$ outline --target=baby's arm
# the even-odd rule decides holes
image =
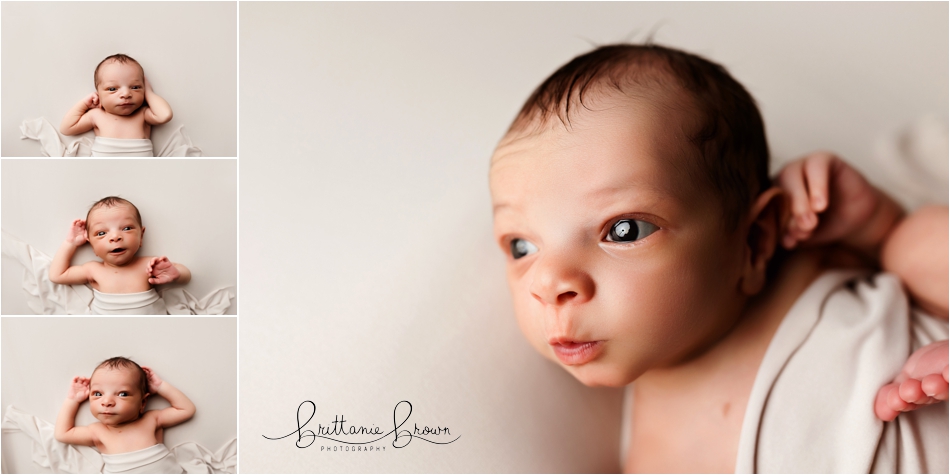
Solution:
[[[193,417],[197,409],[190,399],[179,390],[167,382],[164,382],[150,367],[142,367],[148,378],[149,387],[153,394],[158,394],[167,400],[172,406],[155,412],[156,414],[158,427],[167,428],[183,423]]]
[[[78,219],[72,223],[67,237],[57,251],[51,263],[49,271],[49,278],[53,283],[71,285],[88,283],[90,279],[88,271],[84,266],[70,266],[71,260],[77,248],[83,245],[87,241],[86,232],[86,224],[84,220]]]
[[[154,92],[149,81],[145,77],[145,97],[148,107],[144,114],[145,121],[151,125],[159,125],[169,122],[173,116],[172,110],[169,104],[161,97]]]
[[[75,427],[75,417],[79,407],[89,396],[89,378],[76,376],[72,381],[65,400],[57,417],[54,432],[54,436],[57,441],[68,444],[93,446],[95,442],[94,434],[89,427]]]
[[[61,123],[60,132],[68,136],[76,135],[87,132],[93,128],[94,124],[92,114],[86,112],[90,110],[98,108],[99,104],[98,94],[94,92],[84,98],[71,108],[67,113]]]
[[[154,257],[149,260],[147,267],[147,272],[149,276],[148,282],[153,285],[159,285],[174,282],[181,284],[187,284],[191,278],[190,270],[182,264],[170,262],[165,255],[161,257]]]
[[[893,199],[871,185],[856,171],[839,158],[829,153],[814,153],[787,166],[779,173],[778,182],[791,195],[793,216],[783,240],[785,246],[791,248],[799,243],[814,244],[841,242],[861,252],[881,265],[883,269],[899,276],[917,305],[936,316],[948,317],[948,253],[950,212],[946,206],[926,206],[904,218],[903,212]],[[886,421],[893,420],[901,412],[948,399],[949,374],[947,341],[940,341],[919,349],[912,354],[898,377],[879,391],[874,405],[877,416]]]

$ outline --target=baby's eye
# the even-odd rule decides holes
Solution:
[[[101,393],[98,391],[93,391],[92,394],[94,396],[101,396]]]
[[[127,226],[122,229],[126,231],[133,229],[132,228],[131,226]]]
[[[110,87],[106,89],[108,90],[107,91],[113,92],[117,90],[118,89],[114,87]]]
[[[658,230],[658,227],[650,223],[644,221],[631,219],[622,219],[613,224],[607,237],[607,241],[612,242],[632,242],[644,238]]]
[[[514,259],[519,259],[530,254],[537,252],[538,248],[531,242],[520,238],[516,238],[510,241],[510,248],[511,254]]]
[[[139,89],[142,87],[140,86],[132,86],[132,89]]]
[[[121,391],[119,394],[119,396],[125,397],[128,396],[128,392],[124,391]]]
[[[104,236],[106,233],[104,231],[100,231],[96,233],[96,236]]]

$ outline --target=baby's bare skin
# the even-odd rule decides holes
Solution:
[[[183,284],[190,281],[190,271],[183,265],[170,262],[165,256],[157,257],[135,256],[141,246],[145,228],[140,225],[132,208],[126,205],[93,209],[89,214],[89,222],[77,218],[71,225],[67,237],[55,255],[49,271],[50,280],[55,283],[69,285],[88,284],[100,292],[122,294],[148,291],[152,286],[176,282]],[[75,251],[86,242],[90,243],[101,262],[91,261],[78,266],[69,266]]]
[[[151,126],[167,123],[173,116],[170,106],[163,98],[154,92],[141,67],[137,64],[129,62],[123,63],[113,61],[102,64],[97,75],[97,90],[80,101],[66,114],[61,124],[60,131],[65,135],[77,135],[93,129],[96,136],[123,139],[150,139]]]
[[[95,446],[102,454],[120,454],[144,449],[163,442],[163,430],[186,421],[195,414],[195,406],[181,391],[161,379],[149,367],[142,367],[147,376],[150,390],[168,400],[172,407],[144,412],[145,401],[149,394],[141,394],[137,370],[126,368],[98,368],[91,378],[75,377],[72,381],[56,423],[55,438],[61,442],[78,445]],[[90,403],[90,410],[99,422],[83,427],[74,426],[75,415],[80,405],[88,399]]]

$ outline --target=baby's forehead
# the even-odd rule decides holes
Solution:
[[[105,378],[107,376],[111,379],[120,379],[125,382],[129,382],[133,384],[137,384],[141,376],[135,368],[124,366],[116,366],[114,367],[106,366],[95,369],[90,379],[91,384],[98,382]]]
[[[111,79],[111,76],[127,72],[131,69],[134,69],[137,74],[144,76],[144,69],[137,63],[130,61],[123,62],[114,59],[102,64],[102,65],[99,69],[100,80],[106,80]]]

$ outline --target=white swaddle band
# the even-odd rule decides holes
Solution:
[[[92,155],[94,144],[90,134],[84,134],[68,143],[64,143],[56,128],[44,118],[25,120],[20,124],[21,138],[38,141],[40,146],[40,152],[43,156],[56,157],[110,156],[105,154],[108,150],[102,150],[103,155]],[[197,157],[201,157],[201,149],[195,146],[183,130],[183,125],[175,129],[155,154],[150,142],[148,155],[129,155],[127,151],[117,156]]]
[[[151,140],[147,139],[122,139],[97,136],[94,140],[92,147],[92,157],[153,157],[153,149]]]
[[[114,314],[118,313],[129,314],[167,314],[165,307],[157,291],[153,289],[142,292],[123,294],[104,293],[94,289],[94,297],[91,306],[95,314]],[[152,313],[157,311],[162,313]],[[147,313],[141,313],[147,310]]]
[[[128,473],[147,466],[150,473],[182,473],[183,471],[174,456],[164,444],[157,444],[150,447],[136,451],[118,454],[101,454],[104,465],[103,473]]]

